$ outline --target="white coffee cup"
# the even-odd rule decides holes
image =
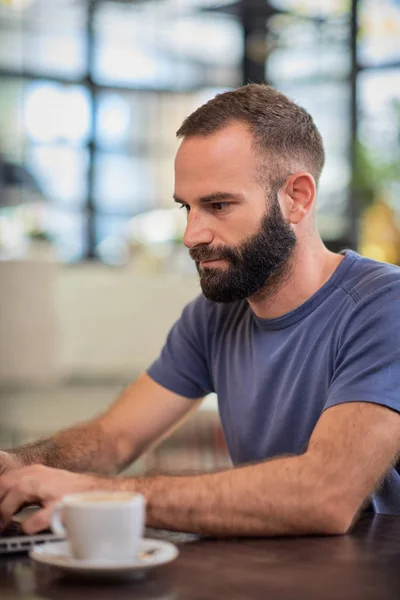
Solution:
[[[67,538],[70,543],[72,556],[79,559],[117,561],[132,560],[136,558],[140,542],[143,536],[145,521],[145,497],[139,494],[128,492],[118,492],[96,491],[64,496],[60,502],[54,507],[51,519],[51,528],[56,535]]]

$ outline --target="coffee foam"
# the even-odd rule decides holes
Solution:
[[[93,492],[95,493],[80,494],[73,497],[68,498],[68,504],[82,504],[86,503],[91,504],[95,503],[108,504],[132,501],[138,494],[127,492]]]

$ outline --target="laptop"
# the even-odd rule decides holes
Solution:
[[[36,511],[40,507],[29,507],[24,509],[20,512],[14,515],[13,519],[9,526],[4,530],[0,532],[0,556],[21,552],[28,552],[35,545],[42,543],[62,540],[63,538],[54,534],[49,529],[36,534],[29,535],[24,533],[21,526],[23,520]]]

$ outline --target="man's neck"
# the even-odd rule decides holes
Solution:
[[[249,304],[257,317],[269,319],[280,317],[290,312],[300,306],[321,288],[332,275],[344,256],[329,251],[318,237],[311,244],[309,239],[306,247],[302,248],[299,244],[292,259],[287,276],[280,282],[265,289],[264,293],[259,293],[248,299]]]

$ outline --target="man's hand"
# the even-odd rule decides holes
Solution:
[[[39,503],[44,507],[23,522],[23,528],[26,533],[34,533],[44,529],[49,526],[51,512],[54,505],[64,495],[74,493],[102,489],[108,484],[109,489],[111,481],[90,475],[73,473],[68,471],[55,469],[41,465],[33,465],[10,470],[4,475],[0,476],[0,519],[3,527],[8,525],[13,515],[23,505],[27,503]]]
[[[11,470],[17,469],[23,466],[23,463],[14,455],[8,452],[4,451],[0,451],[0,477]]]

